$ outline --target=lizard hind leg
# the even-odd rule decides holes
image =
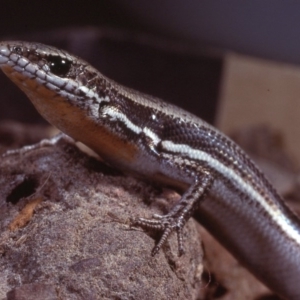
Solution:
[[[184,226],[200,203],[205,197],[211,186],[213,182],[213,176],[211,172],[205,169],[201,168],[200,175],[196,178],[195,182],[191,185],[183,195],[180,200],[172,209],[169,213],[165,215],[161,215],[155,214],[152,219],[138,218],[132,221],[132,225],[139,226],[146,229],[156,230],[162,232],[162,234],[158,242],[152,251],[152,256],[157,254],[172,232],[176,231],[178,243],[178,255],[180,256],[184,254],[183,237],[182,231]]]

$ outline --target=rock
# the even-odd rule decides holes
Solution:
[[[177,241],[175,233],[156,257],[151,257],[151,251],[159,237],[156,233],[148,233],[139,228],[130,227],[130,218],[139,216],[150,217],[154,213],[163,213],[170,204],[160,195],[161,191],[149,184],[124,175],[82,152],[74,145],[61,140],[57,145],[40,148],[23,153],[5,156],[0,161],[0,256],[0,300],[7,295],[7,299],[60,299],[196,299],[200,289],[200,280],[202,272],[202,254],[201,241],[195,220],[190,220],[184,230],[185,246],[186,254],[179,258],[177,254]],[[173,198],[178,194],[171,192]],[[41,286],[46,287],[43,294]]]

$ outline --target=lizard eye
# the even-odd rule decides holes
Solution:
[[[68,60],[59,56],[52,56],[52,55],[47,58],[47,59],[49,63],[49,67],[51,72],[56,75],[59,76],[66,76],[69,71],[71,67],[72,62]]]

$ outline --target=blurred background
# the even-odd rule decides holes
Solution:
[[[65,48],[89,61],[106,75],[121,83],[172,102],[189,110],[227,132],[250,125],[264,123],[280,129],[284,134],[289,149],[300,159],[299,153],[300,135],[298,131],[300,110],[299,92],[300,73],[298,65],[300,61],[300,2],[264,1],[241,2],[236,0],[224,1],[199,1],[167,0],[154,1],[138,0],[120,1],[116,0],[104,1],[99,0],[71,1],[43,1],[32,0],[27,2],[15,1],[2,1],[0,15],[0,34],[3,39],[14,39],[33,40]],[[24,96],[1,74],[0,81],[1,96],[0,109],[0,119],[15,119],[31,123],[43,122]]]
[[[162,0],[158,1],[136,0],[121,1],[115,0],[106,1],[98,0],[73,1],[69,0],[61,1],[56,0],[44,1],[31,0],[26,2],[14,1],[6,1],[1,4],[0,34],[3,36],[7,35],[40,31],[69,26],[108,26],[116,28],[123,28],[145,32],[167,37],[174,37],[184,42],[195,41],[199,44],[232,50],[251,55],[294,63],[300,63],[300,40],[299,36],[300,20],[299,16],[300,10],[300,3],[296,1],[286,3],[278,0],[241,2],[237,0],[220,1]]]

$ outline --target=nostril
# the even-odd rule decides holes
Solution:
[[[35,178],[31,176],[26,176],[23,181],[16,186],[7,197],[6,199],[6,203],[7,202],[14,204],[14,205],[18,203],[20,199],[25,198],[33,194],[36,190],[38,186],[38,182]]]

